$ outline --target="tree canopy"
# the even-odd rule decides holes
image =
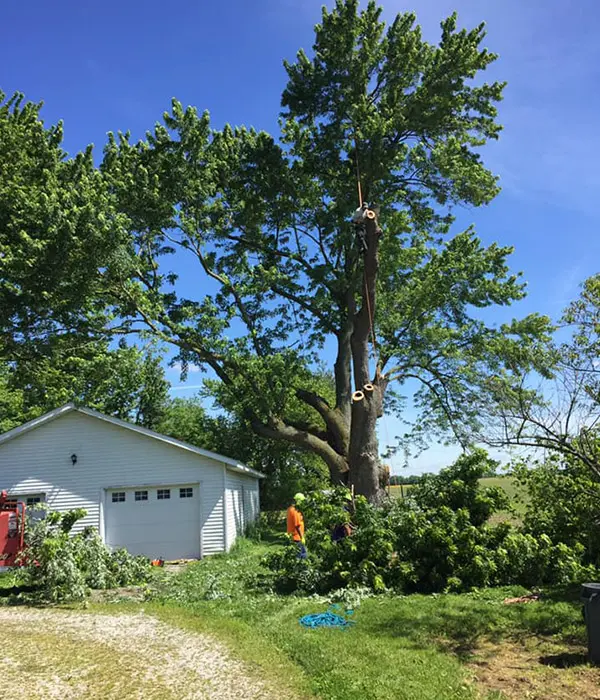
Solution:
[[[10,363],[0,364],[0,433],[8,430],[68,402],[74,402],[153,429],[162,421],[167,406],[169,384],[164,375],[162,355],[152,348],[142,349],[122,343],[120,347],[111,349],[106,341],[95,341],[67,354],[55,353],[34,358],[21,358]]]
[[[132,143],[127,133],[109,137],[100,171],[129,233],[103,274],[104,289],[131,330],[139,328],[179,347],[180,359],[207,368],[216,379],[215,392],[222,407],[242,417],[262,437],[287,441],[320,457],[328,465],[332,480],[353,483],[358,491],[376,500],[382,488],[375,423],[386,405],[393,408],[404,385],[419,384],[414,400],[421,413],[412,437],[448,433],[467,446],[480,426],[482,407],[497,396],[497,386],[514,387],[523,369],[535,366],[539,345],[547,341],[548,320],[535,314],[497,327],[482,320],[480,308],[510,304],[524,296],[524,284],[507,267],[511,248],[483,244],[472,229],[454,232],[452,210],[458,205],[484,206],[499,192],[496,178],[484,165],[480,150],[501,132],[496,118],[504,84],[483,82],[480,75],[497,57],[483,46],[484,26],[459,30],[455,14],[442,22],[439,43],[424,42],[414,14],[400,14],[387,28],[374,1],[360,12],[357,0],[338,0],[331,11],[324,9],[311,54],[299,51],[296,61],[284,64],[289,78],[282,95],[281,139],[242,126],[211,130],[209,116],[173,101],[172,109],[141,142]],[[177,260],[190,255],[198,267],[197,294],[191,299],[181,293],[169,256]],[[357,175],[367,216],[359,227],[349,221],[357,205]],[[327,387],[322,380],[324,371],[332,377]],[[336,360],[323,368],[330,353]]]
[[[497,383],[497,401],[488,407],[488,423],[492,428],[481,433],[481,441],[494,446],[512,446],[548,450],[585,465],[598,478],[600,474],[600,363],[600,275],[594,275],[583,283],[580,296],[566,308],[559,323],[563,341],[556,338],[543,349],[545,372],[523,372],[519,383],[509,387]]]
[[[70,159],[61,147],[63,131],[62,123],[46,128],[40,118],[41,104],[27,103],[19,93],[8,99],[0,91],[0,357],[8,361],[25,354],[30,358],[37,354],[52,351],[58,343],[63,348],[75,346],[104,332],[107,324],[106,302],[99,284],[102,270],[118,245],[123,232],[108,184],[93,163],[91,146]]]

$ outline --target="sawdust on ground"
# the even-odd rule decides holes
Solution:
[[[143,613],[99,615],[71,611],[6,608],[0,610],[0,622],[3,640],[11,640],[0,652],[0,676],[2,680],[2,694],[6,697],[25,697],[31,700],[51,698],[87,700],[138,698],[145,700],[231,700],[275,700],[279,695],[232,655],[226,647],[208,635],[183,631]]]

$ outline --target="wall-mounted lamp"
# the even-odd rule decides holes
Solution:
[[[72,464],[75,465],[77,463],[77,459],[78,459],[76,454],[72,454],[71,457]]]

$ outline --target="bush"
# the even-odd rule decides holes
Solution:
[[[471,523],[476,526],[484,525],[493,513],[509,509],[509,498],[500,486],[482,487],[479,480],[497,469],[497,462],[490,459],[485,450],[477,449],[471,453],[461,455],[453,465],[436,475],[424,475],[418,485],[410,494],[414,501],[424,510],[431,510],[441,506],[446,506],[455,511],[466,509]]]
[[[544,462],[531,464],[522,463],[515,465],[514,474],[519,484],[526,489],[528,496],[523,524],[523,531],[537,538],[544,534],[548,535],[553,542],[562,543],[571,549],[581,545],[584,550],[583,556],[585,562],[596,566],[600,565],[600,529],[598,525],[598,514],[600,510],[600,485],[589,469],[575,460],[555,455],[547,458]]]
[[[298,560],[295,548],[291,546],[268,557],[265,563],[273,573],[272,586],[279,592],[325,593],[338,588],[366,587],[377,593],[390,589],[401,592],[465,591],[487,586],[517,584],[525,586],[566,583],[594,576],[596,572],[583,564],[584,549],[579,543],[572,546],[554,542],[545,533],[537,536],[520,531],[507,523],[491,526],[486,523],[493,513],[508,508],[508,500],[501,488],[481,488],[479,479],[490,467],[485,452],[478,450],[457,460],[455,464],[435,476],[429,476],[412,489],[408,499],[397,500],[382,507],[373,507],[362,497],[356,497],[352,514],[346,509],[348,493],[343,487],[310,495],[302,508],[306,523],[307,560]],[[332,541],[332,529],[350,519],[355,528],[352,535],[337,542]]]
[[[111,551],[102,541],[94,528],[87,528],[77,535],[71,535],[72,526],[86,515],[85,509],[76,509],[65,513],[45,512],[45,517],[29,519],[26,527],[25,540],[26,548],[22,555],[23,566],[22,575],[25,585],[35,588],[34,599],[53,603],[84,599],[89,589],[99,589],[143,583],[150,578],[149,561],[143,557],[134,557],[124,550]]]

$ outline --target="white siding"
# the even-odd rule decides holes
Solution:
[[[246,494],[245,505],[248,523],[253,522],[258,518],[260,510],[259,487],[259,483],[257,479],[245,478],[246,484],[245,496]]]
[[[76,525],[77,530],[90,525],[98,528],[104,537],[103,507],[105,489],[117,487],[152,486],[171,484],[199,483],[200,499],[201,555],[224,551],[226,545],[224,529],[224,480],[225,466],[220,462],[194,454],[132,431],[74,411],[60,417],[11,440],[0,446],[0,488],[21,495],[43,493],[50,508],[62,511],[83,506],[87,511],[87,516]],[[74,466],[71,461],[71,454],[77,454],[77,461]]]
[[[259,495],[257,479],[247,477],[227,472],[226,481],[226,539],[228,551],[234,543],[238,535],[243,535],[248,525],[257,518],[259,510]]]

